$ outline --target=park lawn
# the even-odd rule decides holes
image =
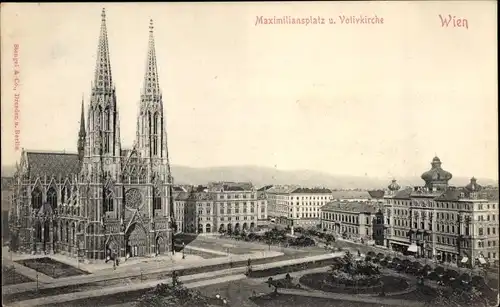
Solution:
[[[67,277],[71,276],[86,275],[91,273],[84,271],[72,266],[55,260],[51,258],[46,257],[42,258],[38,258],[21,260],[15,261],[22,265],[42,273],[53,278]]]
[[[252,301],[257,305],[261,307],[279,307],[283,306],[306,307],[314,306],[315,307],[329,307],[333,306],[340,307],[381,307],[381,304],[376,304],[360,302],[356,302],[335,300],[324,298],[319,298],[294,295],[283,294],[279,294],[276,296],[272,294],[268,294],[268,295],[256,298],[252,298]]]
[[[12,285],[17,284],[32,282],[33,280],[15,271],[14,267],[9,267],[2,265],[2,286]]]

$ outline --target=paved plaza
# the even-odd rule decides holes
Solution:
[[[168,273],[174,270],[180,272],[194,267],[199,268],[201,273],[190,273],[180,278],[188,288],[196,288],[208,296],[218,294],[228,298],[231,306],[246,307],[267,307],[278,306],[279,301],[284,304],[292,304],[298,307],[314,303],[317,307],[329,305],[324,302],[337,305],[350,302],[352,306],[368,307],[376,305],[418,307],[423,306],[421,302],[406,297],[406,293],[415,292],[415,286],[409,287],[407,292],[381,298],[373,296],[353,295],[338,293],[327,293],[304,289],[280,289],[280,295],[271,300],[265,297],[274,290],[265,283],[269,277],[251,278],[245,276],[247,259],[255,259],[251,269],[258,270],[280,267],[311,261],[319,261],[343,255],[343,252],[331,252],[319,247],[304,249],[286,248],[211,236],[198,236],[186,241],[184,257],[182,252],[153,258],[129,259],[115,269],[109,264],[103,262],[87,263],[76,263],[75,259],[61,255],[35,256],[4,253],[7,259],[3,259],[3,266],[14,266],[17,272],[32,279],[37,278],[38,282],[34,281],[5,286],[2,290],[3,295],[18,295],[19,299],[13,301],[6,306],[119,306],[132,307],[134,301],[149,289],[160,283],[172,283]],[[34,258],[43,258],[49,256],[54,259],[77,267],[90,273],[89,275],[55,278],[43,274],[20,264],[18,260]],[[361,256],[375,248],[339,241],[336,245],[347,247],[355,255],[359,249]],[[296,282],[302,275],[325,271],[329,267],[320,267],[289,273]],[[30,293],[36,289],[51,292],[46,296],[34,293],[23,297],[23,293]],[[228,268],[228,263],[245,262],[245,265]],[[283,279],[286,273],[274,273],[273,279]],[[227,268],[215,270],[207,267],[225,264]],[[194,253],[214,255],[204,258]],[[380,248],[378,251],[388,254],[389,252]],[[73,286],[75,289],[57,291]],[[410,278],[412,285],[416,283],[415,279]],[[392,275],[399,273],[393,272],[385,273]],[[255,300],[255,295],[263,297]],[[203,271],[206,265],[207,271]]]

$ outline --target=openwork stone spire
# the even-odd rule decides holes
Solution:
[[[85,138],[86,134],[85,125],[84,104],[84,100],[82,96],[81,109],[81,113],[80,126],[79,137],[81,137]]]
[[[112,89],[112,80],[111,67],[108,42],[106,22],[106,14],[104,8],[101,15],[101,26],[98,46],[97,55],[97,59],[95,73],[94,83],[93,85],[94,89],[103,90],[107,90]]]
[[[154,99],[160,96],[160,91],[157,66],[155,48],[153,29],[153,21],[151,18],[149,29],[149,34],[148,51],[146,69],[143,87],[141,95],[143,99]]]

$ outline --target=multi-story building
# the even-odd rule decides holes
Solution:
[[[268,216],[278,224],[293,227],[306,227],[304,228],[317,227],[320,223],[320,208],[333,199],[331,189],[321,188],[304,188],[297,186],[274,186],[266,191],[268,200]]]
[[[218,232],[230,232],[246,230],[254,230],[258,226],[259,214],[259,200],[257,191],[252,183],[217,182],[209,185],[208,193],[212,195],[215,202],[216,222]]]
[[[174,201],[174,214],[176,222],[177,228],[177,232],[188,232],[186,228],[185,217],[186,219],[185,210],[187,210],[187,203],[189,195],[189,193],[187,192],[176,192],[173,197]]]
[[[258,193],[251,183],[219,182],[215,183],[211,183],[206,187],[199,186],[191,188],[188,192],[181,192],[175,195],[176,217],[178,223],[182,224],[182,231],[189,233],[209,233],[241,231],[246,230],[251,231],[257,229],[260,223],[264,223],[267,219],[267,201],[265,197],[262,193]]]
[[[460,188],[448,186],[448,181],[452,178],[452,174],[442,169],[440,159],[436,156],[431,163],[431,169],[422,175],[425,186],[401,189],[394,181],[388,188],[389,192],[386,196],[385,209],[385,243],[387,247],[399,251],[412,253],[419,257],[433,258],[445,262],[452,262],[473,265],[498,259],[498,192],[485,191],[473,177],[467,186]]]
[[[119,107],[112,74],[105,14],[103,9],[94,79],[92,85],[86,124],[83,100],[77,145],[78,153],[52,151],[46,152],[23,150],[14,178],[14,190],[10,228],[16,235],[20,251],[34,253],[62,253],[88,259],[104,259],[107,255],[114,254],[120,257],[153,255],[165,253],[172,248],[172,233],[176,226],[171,219],[172,215],[171,187],[172,181],[168,156],[166,126],[161,90],[159,84],[152,21],[149,30],[147,65],[141,90],[138,117],[130,120],[137,125],[136,138],[132,149],[121,148]]]
[[[376,203],[343,201],[334,201],[328,203],[321,208],[321,227],[325,232],[332,233],[345,239],[370,243],[372,240],[374,244],[382,245],[384,240],[384,227],[383,214]]]
[[[269,224],[268,215],[267,193],[264,191],[258,190],[257,193],[257,223],[258,226],[266,226]]]

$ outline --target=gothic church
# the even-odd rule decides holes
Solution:
[[[139,113],[137,119],[136,141],[131,149],[121,148],[119,110],[112,76],[105,13],[103,8],[94,80],[91,86],[91,95],[85,124],[84,106],[82,101],[81,119],[77,145],[78,153],[32,151],[23,149],[20,161],[16,171],[13,201],[9,222],[12,233],[12,249],[34,254],[45,253],[60,253],[84,259],[104,259],[110,256],[129,257],[154,256],[172,251],[172,238],[175,227],[173,216],[172,183],[167,146],[166,121],[163,111],[162,95],[159,84],[152,21],[150,25],[146,71],[140,97]]]

